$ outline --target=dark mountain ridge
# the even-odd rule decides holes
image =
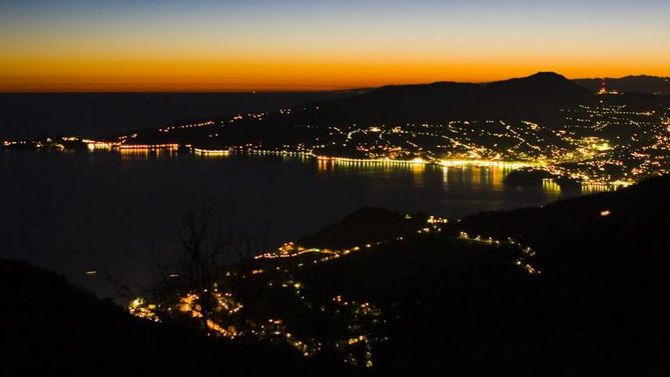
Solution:
[[[592,92],[596,92],[600,90],[604,79],[608,91],[612,90],[624,93],[638,93],[670,95],[670,77],[663,77],[647,75],[630,75],[619,78],[590,78],[578,79],[572,80],[577,84],[587,89]]]
[[[438,122],[463,119],[529,119],[551,115],[561,107],[573,104],[590,96],[590,92],[557,73],[550,72],[542,72],[526,77],[480,84],[474,83],[440,82],[416,85],[384,86],[354,97],[312,103],[310,107],[319,108],[299,115],[306,123],[369,123]]]

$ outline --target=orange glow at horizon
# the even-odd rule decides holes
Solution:
[[[667,65],[641,67],[632,63],[593,65],[556,61],[550,63],[497,59],[487,62],[483,59],[461,63],[426,61],[388,61],[344,62],[321,60],[282,59],[274,62],[270,59],[201,61],[191,60],[99,60],[82,58],[78,59],[24,59],[0,60],[0,92],[147,92],[156,91],[160,92],[297,91],[336,90],[398,84],[411,84],[441,81],[486,82],[530,75],[539,71],[554,71],[571,78],[598,77],[619,77],[631,74],[646,74],[666,76],[670,73]]]

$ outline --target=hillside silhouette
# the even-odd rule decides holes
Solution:
[[[392,86],[381,87],[354,97],[318,102],[319,111],[300,115],[308,121],[319,123],[328,121],[336,123],[341,122],[366,123],[438,121],[465,119],[520,119],[537,116],[546,116],[547,112],[551,112],[589,96],[590,92],[557,73],[542,72],[527,77],[481,84],[471,83],[439,82],[431,84]]]
[[[573,80],[574,82],[592,92],[596,92],[600,90],[602,85],[603,79],[609,91],[610,90],[626,93],[638,93],[651,94],[670,95],[670,78],[646,75],[632,75],[619,78],[608,78],[602,79],[598,78],[580,79]]]
[[[122,308],[109,300],[101,300],[67,282],[64,277],[23,262],[0,259],[0,291],[3,301],[0,317],[0,345],[2,356],[0,376],[37,376],[52,375],[85,376],[180,375],[216,374],[262,376],[271,374],[308,376],[316,373],[338,375],[355,372],[333,365],[327,369],[301,357],[291,350],[275,346],[256,344],[241,345],[200,336],[178,326],[167,326],[132,317]]]
[[[342,247],[393,237],[386,242],[380,242],[323,263],[310,263],[321,255],[268,259],[261,268],[290,276],[292,284],[299,283],[303,300],[323,305],[297,310],[290,303],[291,296],[273,294],[264,299],[266,308],[276,308],[295,334],[332,334],[332,325],[318,310],[335,297],[345,297],[352,302],[369,302],[379,309],[384,321],[373,324],[386,340],[373,346],[374,367],[364,374],[429,376],[443,373],[455,376],[513,375],[518,376],[666,376],[670,371],[669,324],[670,310],[665,302],[670,282],[667,268],[670,263],[670,240],[665,234],[670,223],[670,176],[662,176],[616,191],[554,202],[542,207],[481,213],[435,227],[416,230],[422,224],[420,216],[406,216],[386,210],[367,208],[302,240],[313,247],[338,242]],[[329,355],[305,360],[293,351],[279,347],[238,344],[204,339],[180,329],[131,318],[111,303],[98,300],[66,283],[61,277],[22,263],[2,260],[0,266],[3,278],[2,293],[9,310],[2,311],[3,341],[11,352],[9,359],[37,374],[45,370],[73,371],[108,370],[107,375],[121,375],[124,370],[161,371],[226,370],[230,375],[274,373],[351,375],[355,370],[342,369]],[[255,274],[259,287],[265,287],[269,274]]]
[[[670,263],[670,241],[663,235],[670,220],[670,176],[647,180],[629,189],[556,202],[543,207],[477,214],[446,226],[438,233],[412,235],[382,246],[303,271],[307,284],[321,286],[338,282],[331,292],[340,292],[356,299],[373,301],[392,318],[388,330],[389,342],[381,345],[376,366],[378,374],[434,375],[440,373],[462,376],[498,375],[589,376],[625,376],[629,375],[660,376],[670,371],[670,350],[665,344],[670,328],[667,318],[670,313],[663,299],[670,285],[667,267]],[[537,253],[529,260],[542,273],[530,275],[514,264],[520,250],[505,243],[509,236],[524,248],[530,247]],[[458,241],[461,231],[486,241],[489,237],[503,241],[500,246],[474,241]]]

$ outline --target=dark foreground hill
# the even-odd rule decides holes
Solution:
[[[86,292],[72,286],[61,276],[24,263],[0,259],[0,296],[2,300],[0,307],[0,376],[152,376],[243,375],[247,376],[288,375],[305,375],[340,374],[332,367],[325,370],[288,349],[258,345],[232,344],[203,337],[190,333],[185,329],[162,325],[132,317],[112,302],[99,300]]]
[[[477,214],[442,228],[441,232],[418,233],[338,260],[328,265],[319,265],[303,270],[300,275],[306,285],[330,290],[326,296],[337,292],[357,300],[368,300],[379,306],[389,319],[387,333],[389,340],[376,350],[375,371],[381,375],[430,375],[447,374],[459,376],[503,375],[526,376],[662,376],[670,373],[670,348],[667,344],[670,334],[670,310],[665,299],[670,288],[670,239],[666,235],[670,220],[670,176],[647,180],[629,189],[556,202],[544,207]],[[532,250],[520,267],[517,263],[519,251]],[[539,273],[530,274],[522,266],[529,261]],[[339,234],[346,233],[346,221],[337,226]],[[458,238],[460,232],[468,232],[468,239]],[[502,241],[500,245],[488,242],[489,238]],[[507,243],[510,236],[515,244]]]
[[[298,242],[301,246],[310,247],[343,249],[350,246],[382,241],[388,240],[416,230],[425,222],[427,216],[420,214],[409,218],[396,212],[385,209],[370,207],[366,207],[358,210],[342,219],[339,223],[329,225],[313,234],[302,237]]]
[[[620,191],[555,202],[544,207],[477,214],[447,225],[419,223],[385,210],[366,209],[305,239],[313,247],[334,242],[348,246],[372,243],[327,261],[316,263],[324,254],[268,259],[261,267],[274,273],[253,274],[259,288],[268,292],[263,310],[273,311],[296,336],[321,338],[326,347],[338,324],[322,312],[337,299],[335,315],[354,303],[369,303],[380,311],[368,323],[357,307],[351,312],[355,319],[343,332],[354,331],[382,341],[370,342],[373,365],[365,374],[412,376],[667,376],[670,372],[670,310],[666,299],[670,284],[670,238],[666,235],[670,220],[670,176],[651,179]],[[0,261],[2,308],[0,315],[3,353],[2,375],[56,373],[100,375],[218,373],[230,375],[351,375],[352,371],[338,366],[331,358],[305,359],[285,348],[238,344],[204,339],[179,328],[158,325],[130,318],[114,305],[93,298],[67,284],[61,277],[21,263]],[[267,283],[289,275],[287,287],[298,286],[300,301],[316,304],[297,308],[279,287],[270,292]],[[382,224],[390,226],[388,234],[379,229]],[[412,224],[426,227],[416,231]],[[363,337],[349,340],[354,345]]]

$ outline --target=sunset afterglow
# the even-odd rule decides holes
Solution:
[[[670,29],[666,24],[670,6],[666,1],[646,0],[637,2],[592,0],[555,2],[526,0],[510,3],[492,0],[462,1],[307,1],[301,0],[282,3],[260,0],[240,2],[203,0],[100,1],[63,0],[44,2],[35,0],[13,1],[0,1],[0,91],[257,91],[334,89],[447,80],[460,81],[489,81],[546,70],[557,71],[571,78],[613,76],[632,74],[670,75]]]

